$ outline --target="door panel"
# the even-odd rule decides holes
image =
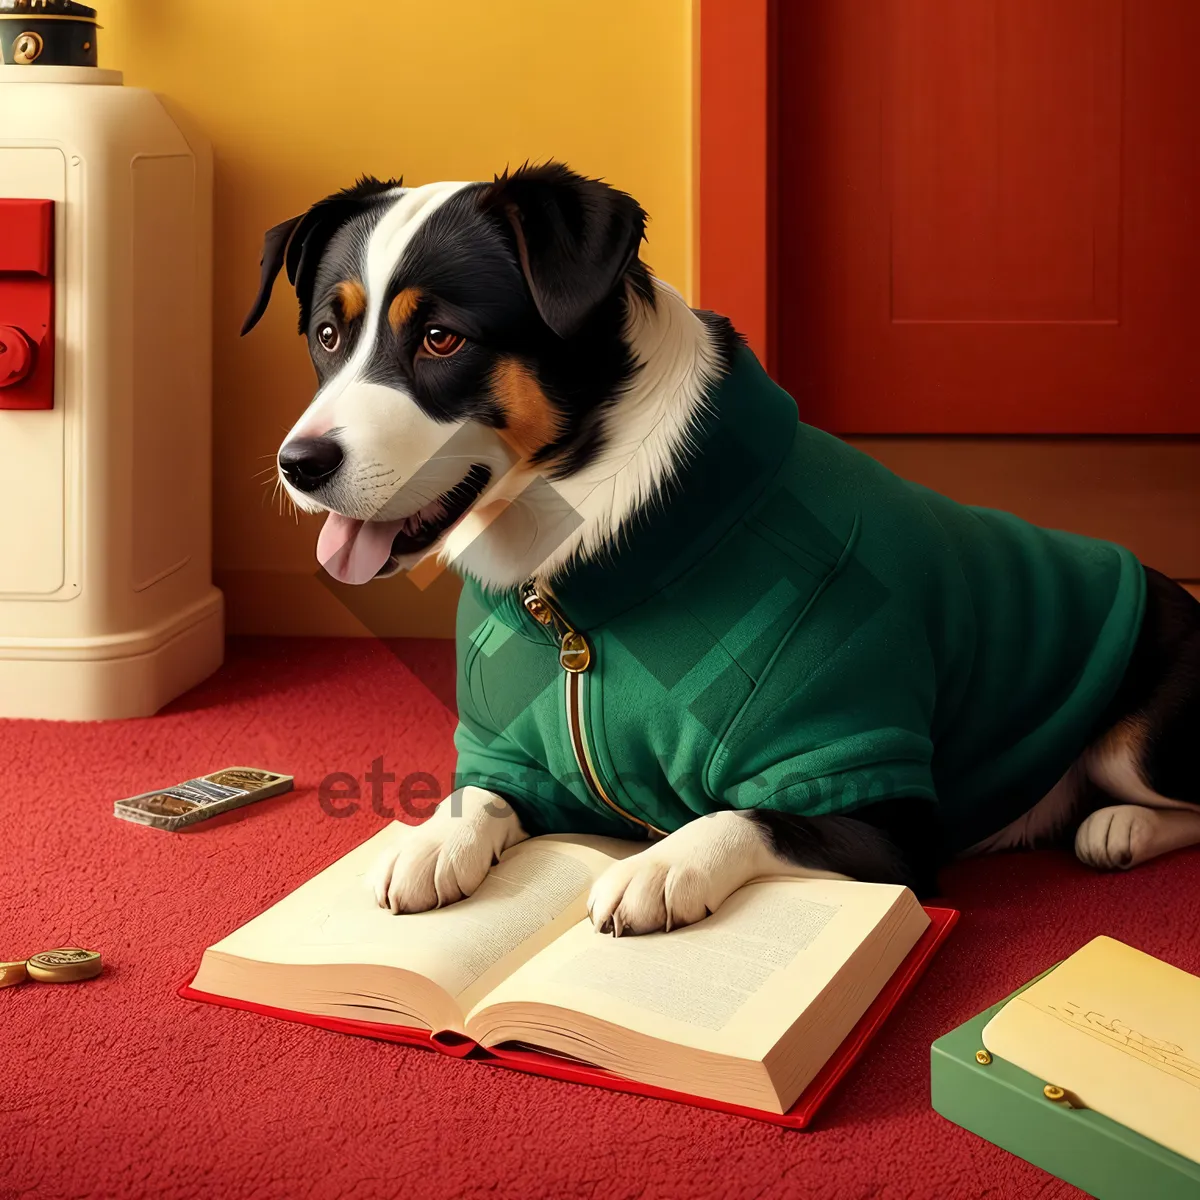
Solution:
[[[1110,321],[1118,318],[1117,262],[1120,203],[1121,0],[992,0],[988,4],[951,0],[891,0],[887,5],[886,87],[883,120],[891,189],[891,320]]]
[[[876,0],[808,0],[778,9],[778,370],[808,420],[840,432],[1073,433],[1200,433],[1200,370],[1193,347],[1200,311],[1200,239],[1193,228],[1200,205],[1200,4],[1189,0]]]

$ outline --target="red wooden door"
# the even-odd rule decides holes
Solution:
[[[776,7],[776,368],[807,420],[842,433],[1198,433],[1200,421],[1200,0],[785,0]]]

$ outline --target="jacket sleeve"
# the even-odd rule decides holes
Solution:
[[[727,762],[718,777],[717,790],[723,801],[735,808],[765,808],[807,816],[834,814],[851,815],[855,809],[891,798],[914,797],[936,801],[936,792],[930,768],[931,748],[927,738],[892,726],[839,736],[812,749],[806,747],[802,729],[790,729],[791,737],[766,744],[760,753]]]
[[[933,697],[920,664],[900,654],[872,655],[865,661],[851,643],[820,664],[790,660],[786,645],[719,741],[710,760],[709,785],[713,795],[734,808],[767,808],[803,815],[848,814],[866,805],[903,796],[937,801],[931,765],[934,751],[929,733]]]
[[[453,789],[474,785],[492,791],[506,799],[517,814],[525,831],[532,836],[553,833],[585,833],[628,838],[630,829],[615,817],[610,821],[602,814],[586,806],[509,736],[491,729],[475,710],[468,697],[459,693],[459,723],[454,736],[458,756]]]

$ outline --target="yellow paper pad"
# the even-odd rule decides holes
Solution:
[[[1070,1098],[1193,1160],[1200,1163],[1200,979],[1113,939],[1099,936],[1006,1004],[982,1030],[986,1049],[1048,1083],[1064,1088]]]

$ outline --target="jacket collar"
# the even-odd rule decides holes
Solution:
[[[729,371],[709,390],[692,426],[688,458],[659,496],[623,525],[617,545],[584,563],[574,565],[552,582],[554,601],[574,627],[586,631],[597,628],[661,591],[707,554],[759,502],[790,452],[799,424],[795,400],[773,383],[749,349],[739,349]],[[489,606],[515,630],[530,625],[515,588],[502,594],[488,593]]]

